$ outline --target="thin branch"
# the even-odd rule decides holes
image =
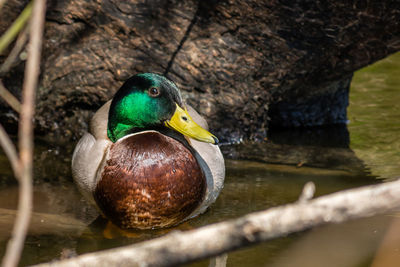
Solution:
[[[305,202],[313,198],[313,197],[315,193],[315,185],[314,183],[310,181],[311,182],[307,182],[304,186],[301,194],[298,201],[301,202]]]
[[[21,111],[21,105],[17,98],[6,89],[3,84],[1,80],[0,81],[0,97],[6,101],[8,105],[10,105],[16,112],[20,113]]]
[[[5,74],[9,72],[9,71],[20,54],[20,53],[24,47],[28,39],[29,31],[28,27],[25,27],[25,28],[20,34],[16,41],[15,45],[2,65],[1,64],[0,71],[0,77],[4,76]]]
[[[28,57],[25,70],[25,74],[22,97],[22,102],[19,125],[19,144],[21,171],[20,180],[19,178],[20,185],[18,211],[11,238],[7,246],[7,250],[2,262],[4,267],[15,266],[18,264],[22,250],[30,219],[32,210],[32,170],[33,148],[33,127],[32,122],[34,113],[35,97],[35,89],[37,84],[40,68],[40,59],[42,43],[42,38],[44,25],[46,2],[45,0],[35,0],[33,8],[33,14],[30,23],[30,39]]]
[[[21,13],[19,16],[10,27],[0,38],[0,55],[1,55],[4,49],[8,47],[8,46],[14,39],[17,35],[23,28],[28,20],[32,12],[32,2],[30,2]]]
[[[55,266],[59,267],[72,266],[174,266],[218,255],[261,242],[284,236],[293,233],[302,231],[328,223],[338,223],[350,220],[372,216],[389,212],[400,208],[400,179],[393,182],[389,182],[335,193],[304,202],[299,202],[279,207],[272,208],[265,211],[249,214],[241,218],[203,227],[185,232],[176,231],[165,236],[137,244],[115,249],[86,254],[71,259],[43,264],[38,266]]]
[[[11,164],[14,175],[18,180],[20,176],[20,164],[16,148],[7,134],[1,124],[0,126],[0,144],[4,151]]]

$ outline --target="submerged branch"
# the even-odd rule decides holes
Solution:
[[[36,0],[34,3],[32,17],[30,23],[30,36],[28,57],[25,70],[25,76],[23,86],[21,110],[19,124],[19,149],[20,155],[19,159],[21,168],[19,180],[20,185],[19,194],[18,211],[11,238],[7,246],[7,250],[2,263],[5,267],[17,265],[20,258],[32,211],[32,203],[33,193],[32,187],[33,143],[33,120],[35,101],[35,90],[38,80],[40,68],[40,60],[45,14],[46,0]]]
[[[174,232],[165,236],[137,244],[115,249],[87,254],[71,259],[39,265],[42,266],[136,266],[173,266],[222,254],[233,250],[293,233],[306,230],[323,224],[344,222],[353,219],[361,218],[389,212],[400,208],[400,180],[339,192],[307,201],[297,202],[293,204],[272,208],[265,211],[249,214],[241,218],[216,224],[185,232]]]

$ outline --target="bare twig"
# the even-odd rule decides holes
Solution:
[[[14,39],[17,35],[23,28],[28,20],[32,12],[32,2],[30,2],[21,13],[19,16],[10,27],[0,38],[0,55],[1,55],[3,51]]]
[[[19,179],[20,175],[20,164],[17,152],[15,147],[11,140],[2,126],[0,124],[0,143],[5,153],[11,164],[14,174],[17,179]]]
[[[301,194],[298,201],[301,202],[305,202],[313,198],[313,197],[315,193],[315,185],[314,183],[310,181],[311,182],[307,182],[304,186]]]
[[[35,97],[35,89],[37,84],[40,68],[40,60],[45,13],[46,0],[35,0],[33,8],[33,14],[30,23],[30,37],[28,57],[26,65],[24,82],[23,87],[22,102],[19,126],[19,144],[21,171],[19,180],[20,184],[18,211],[11,238],[7,246],[6,254],[3,259],[3,266],[17,266],[22,250],[24,241],[28,228],[32,210],[32,169],[33,147],[33,127],[32,122],[34,113]]]
[[[26,27],[20,34],[16,41],[15,45],[0,68],[0,77],[4,76],[7,72],[8,73],[14,63],[18,57],[20,53],[24,47],[28,39],[29,31],[28,27]]]
[[[39,265],[42,266],[141,266],[173,266],[222,254],[236,249],[308,229],[328,223],[338,223],[354,219],[366,217],[389,212],[400,208],[400,180],[344,191],[321,197],[305,202],[300,202],[250,214],[238,219],[219,223],[186,232],[174,232],[165,236],[137,244],[120,248],[88,254],[66,260]]]
[[[0,97],[6,101],[16,112],[20,113],[21,109],[21,105],[17,98],[8,91],[4,86],[1,80],[0,81]]]

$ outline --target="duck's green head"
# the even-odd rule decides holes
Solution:
[[[214,144],[218,143],[218,139],[210,133],[196,124],[184,108],[179,90],[175,84],[163,76],[152,73],[146,73],[133,76],[127,80],[117,92],[112,100],[109,113],[107,132],[109,139],[114,142],[126,135],[136,131],[141,131],[149,129],[159,129],[163,127],[167,127],[175,130],[187,136],[197,140]]]

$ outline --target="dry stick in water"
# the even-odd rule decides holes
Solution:
[[[361,218],[389,212],[400,208],[400,180],[381,184],[343,191],[306,201],[302,201],[287,205],[273,208],[265,211],[249,214],[241,218],[203,227],[182,233],[178,231],[165,236],[130,246],[82,255],[71,259],[39,265],[43,267],[48,266],[64,267],[69,266],[174,266],[218,255],[264,241],[312,228],[323,224],[344,222],[353,219]]]
[[[32,122],[34,113],[35,97],[35,89],[37,84],[40,68],[40,58],[42,42],[43,29],[44,25],[46,2],[45,0],[36,0],[33,7],[33,11],[30,23],[30,37],[28,58],[26,65],[24,82],[23,87],[21,111],[19,125],[19,138],[20,162],[21,170],[19,179],[20,185],[18,211],[11,238],[7,246],[7,250],[2,263],[4,267],[12,267],[17,265],[19,261],[30,220],[32,209],[32,178],[33,138],[33,127]]]

